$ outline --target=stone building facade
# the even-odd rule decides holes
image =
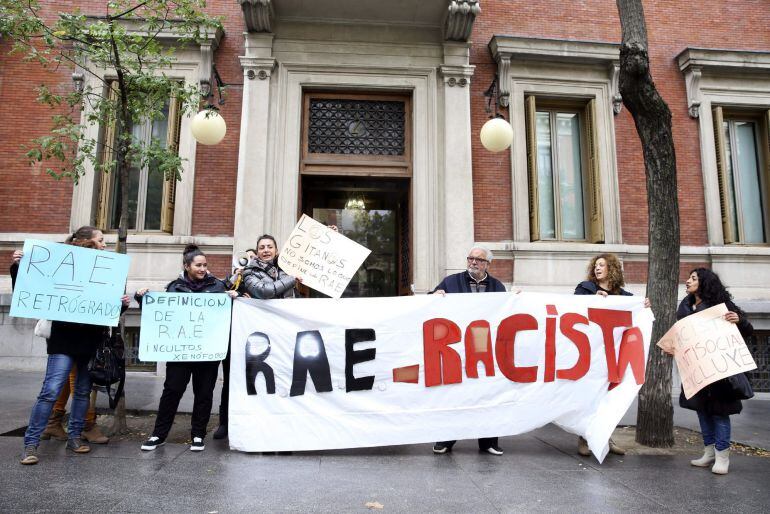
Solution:
[[[189,131],[190,118],[179,118],[175,137],[186,164],[171,206],[150,173],[139,171],[136,220],[128,241],[132,260],[129,288],[162,286],[180,272],[180,251],[189,241],[198,244],[209,256],[217,275],[228,272],[232,255],[254,245],[256,236],[270,232],[282,241],[303,212],[355,231],[350,210],[368,212],[366,228],[379,233],[375,242],[382,259],[365,270],[353,294],[408,294],[428,291],[446,274],[464,268],[465,252],[474,242],[490,247],[496,255],[491,271],[510,287],[569,293],[584,276],[589,258],[600,252],[614,252],[622,258],[630,290],[643,295],[646,281],[647,206],[641,148],[631,117],[617,91],[620,27],[614,0],[210,0],[209,12],[223,16],[223,30],[200,46],[181,50],[171,75],[190,84],[210,79],[212,61],[227,86],[226,104],[221,108],[229,130],[222,144],[208,147],[196,144]],[[761,1],[644,2],[654,80],[672,111],[678,166],[682,275],[701,264],[714,269],[749,313],[758,331],[757,348],[767,357],[770,330],[770,10]],[[54,181],[24,161],[20,146],[46,129],[49,111],[35,103],[34,85],[47,81],[71,88],[70,69],[46,73],[8,54],[9,41],[0,42],[0,257],[6,262],[28,236],[60,241],[81,224],[103,226],[110,242],[110,185],[91,172],[76,185]],[[29,321],[8,317],[10,278],[1,276],[0,368],[41,368],[45,349],[33,338]],[[497,76],[498,109],[513,127],[514,141],[509,151],[488,153],[479,142],[479,131],[489,117],[487,92]],[[98,14],[100,1],[66,1],[86,14]]]

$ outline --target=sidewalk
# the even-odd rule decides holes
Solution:
[[[576,437],[550,425],[526,434],[500,439],[506,455],[499,457],[478,453],[475,441],[460,441],[450,455],[433,455],[429,444],[273,455],[247,454],[228,450],[226,442],[207,439],[204,453],[189,452],[186,445],[169,444],[153,452],[141,452],[135,442],[123,442],[96,447],[87,456],[65,453],[63,443],[51,441],[41,443],[41,462],[36,466],[19,466],[20,437],[0,437],[0,512],[54,511],[131,512],[252,512],[256,511],[323,512],[364,512],[371,501],[391,512],[726,512],[764,512],[770,503],[767,479],[770,474],[770,458],[732,455],[730,474],[721,477],[689,465],[689,455],[609,455],[603,464],[575,454]],[[1,428],[3,432],[24,426],[41,378],[39,373],[0,372]],[[734,439],[741,442],[752,440],[759,446],[770,447],[770,428],[767,424],[770,400],[745,401],[744,413],[734,417]],[[132,376],[128,390],[128,405],[130,409],[155,410],[163,379]],[[675,408],[676,425],[688,427],[698,423],[694,414]],[[636,413],[632,406],[622,423],[632,423]],[[186,397],[182,405],[189,411],[191,401]]]

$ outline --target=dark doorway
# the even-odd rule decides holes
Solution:
[[[303,175],[302,180],[302,212],[327,225],[336,225],[342,234],[372,251],[344,292],[342,297],[372,297],[410,295],[411,274],[410,270],[409,189],[409,179]],[[325,296],[311,290],[310,297]]]

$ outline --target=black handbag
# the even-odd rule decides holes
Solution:
[[[735,399],[740,400],[747,400],[753,398],[754,394],[753,389],[749,380],[745,373],[739,373],[726,378],[732,390]]]
[[[96,385],[106,387],[110,408],[114,409],[123,392],[125,381],[125,367],[124,342],[118,330],[106,329],[103,337],[97,348],[96,353],[89,362],[88,369],[92,382]],[[115,395],[112,395],[112,385],[118,383]]]

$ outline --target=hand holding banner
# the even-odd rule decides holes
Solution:
[[[673,352],[680,374],[685,397],[689,399],[705,386],[732,375],[756,369],[756,365],[736,325],[725,320],[724,316],[728,311],[724,303],[687,316],[679,321],[656,344],[669,353]]]
[[[288,274],[300,278],[303,284],[334,298],[339,298],[358,269],[371,252],[366,248],[308,216],[304,213],[279,253],[279,265]]]
[[[227,294],[213,293],[148,293],[143,296],[139,354],[139,359],[143,361],[214,361],[224,359],[227,353],[230,328],[231,299]]]
[[[121,311],[121,298],[124,293],[130,259],[128,255],[45,241],[28,239],[24,245],[24,254],[19,264],[19,269],[12,300],[10,314],[15,317],[36,318],[99,325],[117,326]]]

